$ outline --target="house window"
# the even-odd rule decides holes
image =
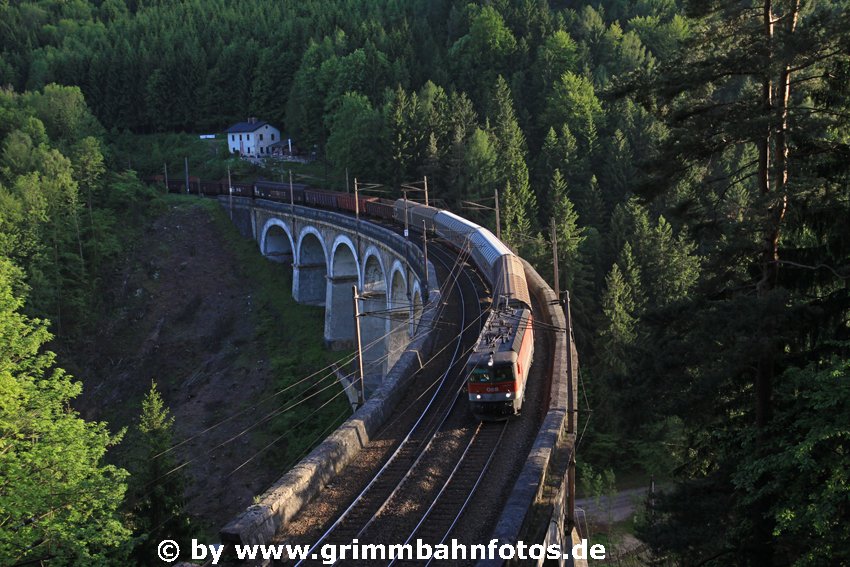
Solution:
[[[250,134],[245,135],[248,137],[245,139],[250,140]]]
[[[274,141],[275,139],[275,134],[273,133],[271,133],[271,141]]]
[[[264,153],[264,147],[261,146],[260,149],[260,153]]]
[[[239,137],[239,141],[242,141],[242,136],[240,133]]]
[[[264,137],[263,133],[259,134],[259,140],[262,141],[263,141]]]
[[[235,134],[232,134],[232,141],[235,141]]]

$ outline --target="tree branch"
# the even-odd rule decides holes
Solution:
[[[807,265],[787,260],[775,260],[774,263],[780,265],[787,265],[787,266],[810,270],[826,269],[830,271],[838,278],[842,280],[850,279],[850,275],[842,275],[834,268],[825,264]]]

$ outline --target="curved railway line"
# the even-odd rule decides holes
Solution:
[[[466,390],[468,355],[476,348],[480,332],[489,315],[492,293],[486,280],[474,267],[469,248],[459,252],[456,244],[434,240],[428,242],[429,253],[441,284],[441,302],[432,321],[437,336],[431,355],[416,374],[384,427],[330,483],[289,522],[282,527],[271,543],[309,545],[318,559],[270,563],[295,567],[324,564],[318,552],[322,545],[378,544],[393,545],[424,542],[434,546],[455,539],[464,544],[486,543],[529,452],[548,406],[552,341],[549,329],[535,334],[536,360],[530,369],[524,414],[502,422],[482,422],[472,415]],[[415,562],[406,560],[354,560],[347,558],[334,563],[338,565],[406,565]],[[388,228],[400,233],[400,226],[387,224]]]
[[[443,317],[441,321],[451,321],[451,326],[440,329],[443,346],[434,358],[435,368],[445,368],[436,379],[424,388],[411,388],[410,395],[419,394],[413,400],[402,402],[403,412],[392,420],[378,437],[378,447],[382,438],[398,438],[398,431],[407,431],[406,435],[385,453],[381,467],[330,524],[319,532],[302,533],[300,537],[280,533],[283,540],[319,546],[326,543],[347,544],[353,540],[395,543],[392,539],[386,539],[388,524],[403,525],[398,514],[399,506],[409,508],[410,487],[422,482],[423,478],[437,479],[441,469],[452,469],[439,461],[456,452],[452,464],[460,461],[466,447],[449,453],[444,437],[460,430],[474,429],[475,424],[466,407],[463,392],[466,377],[464,366],[466,356],[477,337],[486,312],[481,305],[484,295],[481,281],[464,265],[463,254],[459,259],[435,244],[431,249],[434,263],[439,265],[443,280],[451,289],[442,308],[450,314],[454,311],[459,317]],[[294,565],[319,565],[319,561],[301,561]],[[298,524],[309,513],[302,513],[291,524]],[[417,522],[413,519],[408,528],[415,530]],[[347,471],[343,471],[339,480],[343,483]],[[445,354],[449,349],[451,356],[446,360]],[[363,451],[373,450],[372,444]],[[415,498],[424,501],[419,493]]]
[[[525,456],[541,419],[544,404],[546,387],[534,388],[525,417],[502,422],[482,422],[471,415],[463,386],[467,379],[464,363],[490,307],[484,285],[476,271],[464,266],[464,258],[432,241],[428,249],[446,287],[451,286],[451,292],[446,294],[439,352],[427,366],[444,369],[434,380],[418,375],[396,414],[382,431],[315,501],[309,505],[276,537],[276,543],[312,544],[314,554],[324,544],[401,544],[419,539],[432,545],[457,539],[466,543],[478,543],[489,534],[501,502],[511,487],[525,458],[517,458],[517,449]],[[407,565],[420,562],[401,560],[368,561],[347,559],[337,561],[336,565]],[[303,567],[322,564],[320,559],[286,563],[293,567]],[[542,380],[545,370],[538,365],[538,377]],[[546,343],[545,332],[538,339]],[[541,357],[549,348],[539,350]]]

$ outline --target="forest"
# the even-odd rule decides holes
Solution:
[[[121,564],[144,534],[124,521],[127,472],[103,462],[103,454],[119,440],[105,425],[85,422],[67,408],[82,386],[62,371],[44,343],[86,332],[105,271],[121,250],[123,217],[149,215],[157,200],[138,180],[159,170],[127,169],[127,146],[142,157],[157,135],[218,132],[251,115],[270,122],[341,178],[347,173],[392,189],[425,177],[438,204],[494,229],[494,193],[500,196],[502,239],[553,281],[552,240],[557,239],[560,289],[570,290],[584,392],[577,455],[587,473],[643,474],[665,479],[668,487],[648,504],[637,532],[660,565],[833,565],[850,563],[850,53],[850,2],[843,0],[494,0],[278,1],[39,0],[0,3],[0,389],[0,479],[0,540],[0,563]],[[154,389],[146,406],[152,431],[169,423]],[[57,499],[56,494],[86,494],[80,499]]]

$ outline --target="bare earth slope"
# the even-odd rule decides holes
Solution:
[[[279,435],[271,423],[241,433],[271,409],[250,407],[274,390],[276,371],[258,337],[257,281],[226,244],[228,226],[214,220],[209,204],[173,204],[147,230],[132,252],[123,271],[111,283],[107,314],[97,333],[62,357],[64,362],[84,384],[84,392],[75,405],[87,419],[107,420],[114,431],[129,425],[129,435],[118,450],[119,460],[130,459],[141,400],[154,379],[176,419],[175,443],[197,435],[243,408],[249,410],[174,450],[178,464],[188,461],[187,509],[209,530],[216,530],[233,515],[252,503],[253,496],[269,486],[283,471],[286,464],[286,438],[241,469],[232,471]],[[291,277],[283,266],[270,264],[268,270],[278,270],[282,294],[289,294]],[[309,325],[321,329],[322,308],[314,308],[306,313]],[[235,436],[236,440],[215,448]]]

